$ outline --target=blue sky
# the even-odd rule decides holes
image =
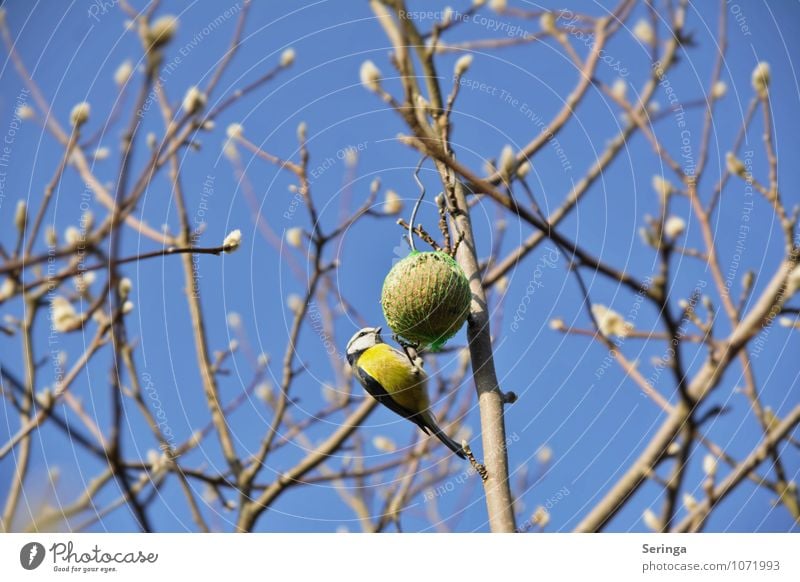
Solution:
[[[270,375],[278,379],[290,318],[285,298],[304,289],[289,267],[258,233],[244,190],[222,153],[228,123],[243,123],[247,138],[283,158],[295,155],[297,123],[308,123],[313,192],[325,227],[336,224],[343,196],[360,205],[376,177],[409,200],[417,196],[412,174],[418,158],[394,138],[405,129],[398,116],[359,85],[358,68],[371,58],[386,75],[385,87],[400,94],[387,57],[388,43],[365,3],[327,1],[255,4],[240,51],[210,105],[275,65],[286,47],[297,50],[296,65],[225,113],[214,131],[197,135],[202,149],[185,153],[181,161],[190,216],[207,221],[202,246],[217,246],[234,227],[243,230],[244,244],[237,254],[199,258],[201,289],[212,349],[223,349],[234,336],[227,322],[229,312],[239,313],[254,353],[271,353]],[[492,295],[497,370],[503,387],[521,396],[506,412],[511,466],[538,472],[534,454],[544,444],[554,451],[547,473],[522,495],[522,519],[550,499],[553,531],[570,530],[633,460],[665,417],[614,364],[604,369],[605,350],[587,337],[565,336],[547,327],[554,316],[583,329],[590,326],[575,280],[565,271],[563,256],[555,269],[542,262],[553,252],[542,246],[513,270],[505,296]],[[112,74],[123,60],[140,58],[139,42],[118,9],[90,3],[5,2],[17,47],[63,124],[75,102],[90,101],[94,112],[87,128],[96,131],[118,95]],[[478,171],[508,143],[520,148],[539,132],[536,118],[550,119],[576,82],[575,67],[551,44],[537,44],[477,53],[466,78],[499,91],[463,88],[454,113],[454,139],[461,161]],[[794,64],[800,44],[797,2],[768,3],[753,0],[729,4],[730,46],[722,77],[729,86],[713,129],[708,177],[700,186],[707,198],[751,96],[750,73],[760,59],[770,62],[778,160],[795,160],[800,152],[795,120],[799,90]],[[181,441],[207,421],[178,260],[170,257],[127,267],[137,308],[130,326],[138,340],[137,361],[154,385],[171,429]],[[658,212],[650,178],[664,169],[643,136],[637,134],[559,229],[595,254],[643,279],[657,268],[655,253],[638,239],[644,214]],[[574,118],[557,137],[562,150],[549,145],[535,158],[530,180],[544,209],[554,209],[621,127],[618,107],[592,88]],[[239,5],[224,2],[165,3],[160,12],[180,15],[180,32],[167,51],[163,83],[172,101],[180,100],[189,85],[202,84],[229,42]],[[328,259],[339,258],[338,289],[371,323],[383,324],[378,297],[385,272],[404,250],[399,229],[390,220],[366,218],[349,231]],[[758,291],[781,259],[781,242],[767,204],[757,200],[739,262],[735,256],[743,205],[740,184],[731,184],[723,193],[715,229],[723,271],[766,273],[755,281]],[[10,226],[17,198],[38,200],[58,161],[59,147],[37,124],[26,122],[15,132],[0,210],[0,239],[8,249],[15,236]],[[328,484],[290,490],[257,524],[263,531],[332,531],[359,526]],[[798,334],[775,325],[766,337],[767,347],[754,362],[763,400],[780,416],[799,401]],[[686,20],[697,44],[667,77],[683,104],[704,96],[713,63],[717,8],[698,2]],[[707,526],[711,531],[786,531],[796,528],[785,509],[771,506],[771,496],[746,482],[724,501]],[[41,476],[56,465],[62,474],[58,498],[66,504],[102,467],[49,427],[35,437],[33,472]],[[740,372],[732,367],[713,399],[731,410],[708,427],[707,434],[734,457],[743,459],[761,435],[744,397],[736,391]],[[310,227],[303,209],[291,212],[290,177],[241,151],[261,214],[279,235],[290,227]],[[308,326],[296,348],[307,369],[297,380],[298,416],[322,405],[320,384],[334,381],[323,342]],[[487,530],[481,490],[474,477],[438,497],[439,513],[458,531]],[[658,315],[649,304],[637,309],[633,293],[588,273],[593,300],[635,317],[637,329],[653,329]],[[73,388],[91,414],[107,427],[109,353],[103,353]],[[194,526],[174,478],[159,494],[150,516],[158,529],[183,531]],[[649,75],[649,54],[623,30],[606,50],[627,69],[631,94]],[[265,406],[255,398],[230,418],[240,451],[253,450],[271,418]],[[169,181],[162,176],[151,183],[138,213],[151,225],[178,225]],[[79,221],[80,179],[68,171],[47,220],[60,230]],[[640,531],[642,510],[660,507],[661,489],[649,482],[609,525],[612,531]],[[0,98],[0,133],[9,128],[23,85],[3,51]],[[371,416],[363,433],[367,443],[378,433],[407,444],[416,430],[383,409]],[[687,297],[698,284],[712,280],[701,262],[684,259],[675,263],[674,298]],[[252,380],[252,366],[244,352],[236,355],[220,385],[224,400],[235,398]],[[486,255],[497,235],[498,211],[484,202],[472,212],[480,251]],[[129,456],[143,456],[156,445],[132,407],[123,442]],[[622,350],[648,375],[664,344],[627,340]],[[753,152],[753,172],[763,178],[767,174],[758,118],[742,149]],[[778,174],[788,207],[798,202],[799,176],[792,163],[782,162]],[[496,32],[472,21],[457,28],[447,41],[504,36],[505,27]],[[21,376],[19,339],[0,336],[0,361]],[[221,468],[221,456],[213,438],[184,462]],[[425,501],[420,495],[402,520],[406,531],[426,530]],[[110,514],[93,530],[126,531],[136,527],[125,509]],[[668,116],[657,126],[664,143],[679,157],[682,135]],[[529,234],[529,227],[507,218],[507,230],[501,249],[507,253]],[[271,458],[264,478],[286,469],[299,452],[291,445]],[[204,510],[212,526],[227,530],[234,515],[213,502]],[[686,485],[700,496],[702,450],[694,450]],[[89,337],[71,333],[58,343],[73,362]],[[519,329],[511,330],[512,318],[534,280],[539,282]],[[700,244],[700,233],[683,199],[673,210],[687,219],[687,241]],[[686,110],[692,148],[699,149],[702,112]],[[154,249],[153,242],[125,234],[125,255]],[[335,338],[341,348],[359,324],[341,317]],[[103,134],[100,143],[117,153],[121,124]],[[115,179],[114,155],[95,167],[102,181]],[[570,8],[600,15],[611,3],[580,2]],[[12,463],[0,460],[0,498],[6,495]],[[512,21],[484,9],[486,17],[536,31],[537,21]],[[349,148],[360,150],[357,170],[349,173],[342,154]],[[784,456],[788,473],[796,478],[800,463],[796,448]],[[433,232],[437,218],[429,197],[420,217]],[[161,131],[161,121],[154,107],[140,131]],[[11,408],[4,408],[0,438],[18,422]],[[450,76],[457,54],[440,57],[439,74]],[[664,374],[655,386],[667,397],[675,396],[670,376]],[[26,493],[32,508],[44,494],[45,485],[33,485]],[[611,84],[621,73],[601,65],[596,77]],[[690,371],[699,367],[703,353],[686,351]],[[106,504],[120,494],[110,485],[98,499]],[[433,172],[422,174],[430,191],[439,192]],[[19,313],[19,303],[0,304],[0,313]],[[445,370],[454,368],[454,355],[439,356]],[[465,422],[479,432],[475,406]],[[309,268],[301,254],[288,250],[303,271]],[[47,338],[45,321],[36,329],[40,343]],[[139,152],[133,166],[141,168],[146,156]],[[631,25],[646,13],[637,6]],[[464,345],[463,330],[450,344]],[[560,4],[544,3],[529,7],[560,8]],[[381,452],[366,446],[374,462]],[[664,107],[667,97],[661,90],[656,98]],[[470,381],[457,389],[473,392]]]

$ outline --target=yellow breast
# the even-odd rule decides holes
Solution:
[[[416,369],[404,354],[388,345],[380,343],[365,351],[359,358],[357,364],[361,368],[382,386],[398,404],[413,412],[418,412],[428,409],[430,405],[427,393],[427,378],[424,371]]]

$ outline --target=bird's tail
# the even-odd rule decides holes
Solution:
[[[441,442],[462,459],[467,459],[466,455],[461,445],[457,443],[446,434],[438,425],[430,411],[426,411],[423,416],[424,424]]]

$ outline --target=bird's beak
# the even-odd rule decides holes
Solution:
[[[382,328],[381,327],[377,327],[376,329],[375,327],[375,332],[376,334],[380,334],[382,330]]]

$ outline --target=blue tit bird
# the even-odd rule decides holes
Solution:
[[[380,337],[381,328],[366,327],[357,332],[347,344],[346,355],[356,377],[370,395],[394,412],[415,423],[427,434],[433,433],[439,440],[460,457],[466,459],[466,455],[460,446],[445,434],[438,425],[430,409],[430,402],[427,391],[427,376],[420,363],[414,362],[410,356],[387,344]]]

